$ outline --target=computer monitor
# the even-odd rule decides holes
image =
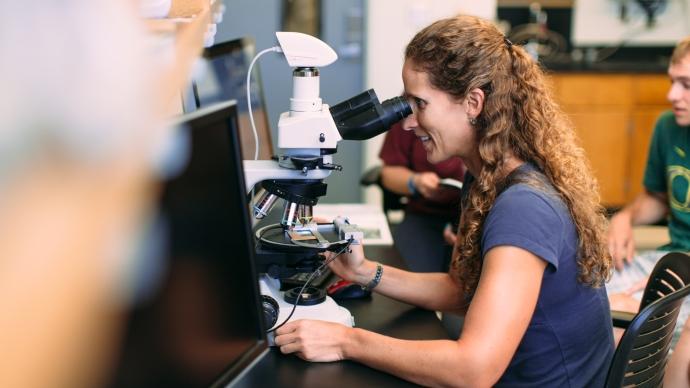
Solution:
[[[146,285],[154,290],[139,294],[128,312],[124,338],[111,386],[118,387],[194,387],[229,384],[267,351],[265,330],[263,326],[259,291],[253,263],[254,252],[237,127],[237,114],[235,102],[231,101],[197,111],[180,119],[181,139],[186,139],[187,152],[177,152],[178,172],[161,182],[161,192],[158,203],[160,218],[158,231],[164,236],[162,263],[157,275],[148,277]]]
[[[241,135],[243,159],[254,159],[255,149],[255,143],[249,116],[246,92],[246,77],[255,52],[254,40],[250,36],[217,44],[205,49],[189,88],[185,90],[183,97],[183,108],[186,113],[216,103],[233,99],[237,101],[239,126]],[[272,137],[264,97],[258,63],[253,66],[250,88],[252,111],[259,141],[259,159],[268,160],[273,156]]]

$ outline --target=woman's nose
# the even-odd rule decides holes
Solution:
[[[418,126],[418,124],[416,118],[416,113],[413,112],[413,113],[404,118],[401,125],[403,129],[408,131],[412,130]]]

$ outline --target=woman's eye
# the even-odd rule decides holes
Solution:
[[[404,98],[406,98],[410,106],[415,113],[420,110],[423,110],[426,106],[427,104],[425,100],[412,96],[408,95]]]

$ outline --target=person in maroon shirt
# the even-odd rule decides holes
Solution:
[[[452,232],[449,224],[457,224],[460,212],[460,190],[440,183],[442,178],[451,178],[462,183],[466,168],[457,156],[436,164],[428,163],[427,154],[419,140],[412,131],[405,131],[398,122],[387,133],[379,156],[384,164],[381,173],[381,184],[390,191],[409,197],[403,221],[395,227],[393,235],[396,247],[405,261],[409,269],[415,272],[438,272],[447,270],[456,233]]]

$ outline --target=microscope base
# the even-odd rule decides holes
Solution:
[[[315,305],[308,306],[298,305],[290,320],[309,319],[333,322],[342,324],[349,327],[354,327],[354,318],[347,309],[339,305],[330,297],[326,297],[325,301]],[[261,295],[271,296],[279,305],[278,317],[276,325],[282,323],[289,315],[292,310],[293,305],[286,302],[283,298],[283,292],[279,291],[280,285],[278,280],[270,278],[265,275],[261,275],[259,282]],[[274,332],[270,332],[268,335],[269,346],[274,346]]]

